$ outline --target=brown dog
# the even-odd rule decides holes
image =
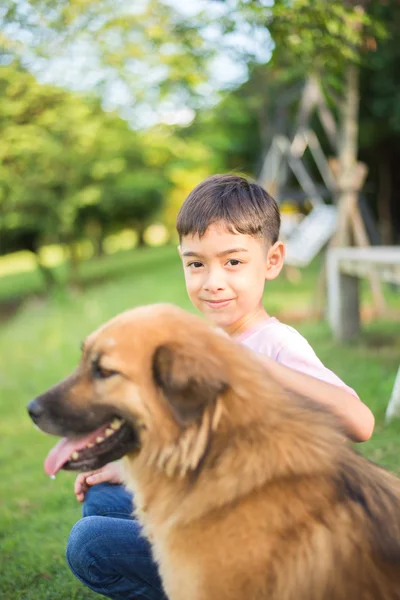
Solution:
[[[45,462],[49,475],[60,469],[93,469],[124,455],[127,481],[134,493],[140,519],[151,541],[168,598],[177,600],[400,600],[400,480],[353,452],[331,415],[312,403],[289,394],[271,380],[254,354],[206,326],[202,320],[172,306],[156,305],[128,311],[105,324],[85,341],[81,363],[71,376],[31,402],[29,410],[34,421],[46,432],[71,438],[61,441]]]

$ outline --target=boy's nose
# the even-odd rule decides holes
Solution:
[[[204,284],[204,289],[209,292],[214,293],[218,291],[221,291],[225,289],[225,285],[221,277],[219,277],[216,275],[210,275],[207,279]]]

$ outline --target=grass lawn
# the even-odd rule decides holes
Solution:
[[[162,301],[173,302],[190,309],[185,291],[179,262],[173,247],[124,253],[82,266],[84,281],[93,283],[83,293],[59,292],[47,301],[40,298],[29,299],[13,319],[2,324],[0,336],[0,469],[0,554],[1,558],[0,595],[1,600],[81,600],[99,597],[91,593],[70,574],[64,558],[64,550],[69,530],[81,514],[72,491],[74,475],[61,472],[54,482],[44,475],[43,461],[54,440],[35,430],[26,414],[26,404],[33,397],[66,375],[77,363],[80,353],[80,344],[85,335],[111,316],[133,305]],[[359,448],[372,459],[400,473],[400,425],[383,428],[383,415],[392,387],[400,355],[400,326],[392,322],[380,322],[366,326],[361,337],[350,345],[340,347],[333,342],[326,324],[305,322],[297,327],[309,340],[322,360],[358,392],[362,399],[372,408],[377,419],[376,431],[372,440]],[[318,269],[315,265],[309,269],[298,286],[286,282],[284,278],[267,286],[266,305],[270,312],[303,308],[311,301]],[[10,276],[0,279],[0,298],[41,287],[34,273],[27,275]],[[400,306],[400,294],[391,294],[390,304]]]

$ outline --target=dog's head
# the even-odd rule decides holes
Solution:
[[[29,414],[37,426],[45,432],[65,438],[50,452],[45,465],[47,474],[55,474],[59,469],[80,470],[94,469],[130,453],[139,452],[152,441],[157,440],[156,449],[147,449],[159,466],[172,473],[179,469],[181,474],[196,467],[205,449],[210,432],[215,426],[218,419],[218,399],[228,387],[227,375],[217,347],[226,340],[206,326],[202,320],[175,307],[164,305],[153,305],[132,310],[117,316],[89,336],[83,344],[81,361],[73,374],[32,401],[28,407]]]

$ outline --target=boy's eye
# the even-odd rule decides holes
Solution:
[[[236,266],[242,263],[240,262],[242,261],[240,261],[236,259],[230,259],[227,264],[230,264],[230,266]]]
[[[194,261],[190,263],[189,262],[188,267],[199,268],[203,266],[204,265],[200,262],[198,261]]]

